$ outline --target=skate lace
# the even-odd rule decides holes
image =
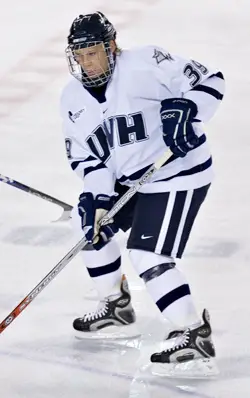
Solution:
[[[106,315],[106,314],[108,310],[108,300],[105,300],[100,302],[96,310],[97,311],[95,311],[85,314],[83,318],[82,318],[84,322],[89,321],[96,320],[101,318]]]
[[[181,336],[177,337],[176,342],[174,346],[166,350],[168,352],[172,352],[182,348],[185,348],[188,344],[190,340],[190,329],[187,329]]]

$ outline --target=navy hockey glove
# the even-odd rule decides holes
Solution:
[[[161,102],[161,108],[160,112],[163,128],[163,137],[165,144],[169,147],[173,154],[179,157],[183,157],[198,144],[198,138],[193,128],[192,124],[195,120],[198,110],[196,104],[192,101],[188,99],[180,98],[175,98],[171,99],[166,99]]]
[[[112,208],[115,202],[115,198],[107,195],[101,194],[97,195],[95,199],[91,192],[87,192],[81,194],[79,198],[78,211],[81,218],[82,225],[82,229],[88,242],[88,243],[92,244],[95,250],[99,250],[107,244],[110,240],[118,231],[118,227],[114,223],[113,219],[107,224],[100,227],[98,223],[103,216]]]

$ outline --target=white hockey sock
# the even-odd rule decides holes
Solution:
[[[111,294],[119,294],[120,290],[120,285],[122,277],[121,266],[121,256],[119,247],[114,239],[99,251],[91,250],[93,251],[81,251],[81,256],[90,276],[94,283],[96,289],[101,300],[105,297]],[[72,218],[71,223],[76,236],[80,240],[83,236],[83,232],[81,226],[81,218],[79,217],[77,205],[71,213]]]
[[[166,318],[179,328],[196,327],[201,324],[200,318],[197,314],[193,300],[190,291],[189,286],[184,276],[174,265],[174,259],[170,257],[164,256],[149,252],[145,252],[134,249],[130,251],[130,257],[139,275],[143,278],[146,283],[147,290],[165,318]]]
[[[92,279],[98,292],[100,299],[102,299],[110,295],[118,295],[120,292],[120,286],[122,278],[121,263],[121,259],[120,250],[118,245],[113,239],[105,246],[99,251],[82,251],[81,254],[90,276]]]

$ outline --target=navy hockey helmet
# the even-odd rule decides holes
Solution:
[[[116,30],[110,21],[106,18],[104,14],[98,11],[94,13],[85,15],[80,15],[72,23],[68,37],[68,45],[66,49],[66,54],[68,62],[70,73],[86,87],[92,87],[101,86],[109,80],[113,72],[115,64],[115,56],[111,50],[110,45],[110,41],[116,39]],[[88,73],[83,64],[79,62],[78,58],[79,50],[89,48],[97,45],[101,45],[102,50],[105,51],[107,59],[107,68],[101,70],[101,72],[97,75]]]

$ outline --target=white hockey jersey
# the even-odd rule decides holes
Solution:
[[[206,123],[214,114],[223,97],[224,91],[224,81],[222,73],[218,70],[209,69],[194,60],[186,59],[171,54],[158,47],[149,46],[131,50],[124,50],[117,57],[115,69],[106,91],[105,102],[100,103],[84,88],[80,82],[73,78],[63,91],[61,99],[61,113],[63,120],[67,154],[71,167],[84,181],[84,191],[91,191],[95,195],[99,193],[113,195],[115,180],[130,187],[167,149],[163,140],[160,114],[161,100],[168,98],[184,97],[190,99],[198,105],[198,113],[196,119]],[[164,191],[194,189],[210,183],[212,178],[212,160],[203,128],[203,123],[197,122],[194,127],[199,139],[199,145],[183,158],[172,157],[160,170],[156,172],[151,181],[141,188],[141,192],[160,192]]]

